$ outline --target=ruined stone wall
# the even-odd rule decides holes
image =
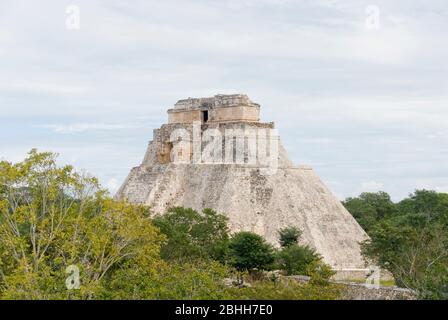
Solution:
[[[157,162],[161,164],[167,164],[173,162],[173,157],[176,156],[177,161],[184,162],[188,162],[192,160],[193,154],[193,124],[167,124],[154,131],[154,138],[152,142],[152,151],[147,153],[145,159],[149,157],[151,152],[155,152],[156,156]],[[269,148],[269,129],[275,128],[273,123],[249,122],[244,124],[240,122],[220,122],[218,123],[208,123],[200,126],[200,137],[204,139],[201,150],[201,153],[207,146],[206,139],[203,135],[208,130],[217,130],[221,133],[222,145],[221,151],[222,159],[220,162],[224,162],[227,153],[234,153],[234,149],[237,148],[236,142],[227,140],[233,139],[233,136],[226,136],[234,130],[241,130],[247,135],[251,129],[253,134],[260,133],[256,138],[259,140],[263,138],[261,134],[265,132],[265,143],[267,148]],[[249,163],[249,154],[247,137],[244,137],[244,148],[243,163]],[[186,131],[188,137],[179,137],[173,140],[174,137],[173,132],[177,129],[182,129]],[[227,149],[228,145],[227,142],[231,142],[232,150]],[[257,129],[267,129],[258,133]],[[233,131],[235,135],[238,131]],[[259,160],[258,155],[256,159]]]
[[[202,98],[191,98],[179,100],[174,106],[177,111],[181,109],[186,110],[194,109],[202,107],[219,107],[242,106],[248,106],[253,107],[260,108],[260,105],[251,101],[247,95],[241,94],[235,94],[231,95],[216,95],[212,97]]]
[[[225,107],[210,109],[209,122],[255,122],[259,121],[259,109],[257,108],[245,106],[239,106],[237,107]]]
[[[197,110],[184,110],[180,111],[176,110],[172,110],[168,113],[169,117],[169,124],[184,123],[202,122],[202,117],[201,110],[195,109]]]
[[[190,143],[191,139],[192,135],[192,125],[184,124],[165,124],[161,128],[154,131],[153,143],[157,157],[157,161],[161,164],[167,164],[172,162],[173,150],[179,150],[176,155],[179,160],[179,157],[184,158],[185,161],[189,161],[191,158],[191,147],[186,148],[179,148],[179,142],[184,144],[185,142]],[[178,129],[186,130],[186,131],[190,137],[190,139],[183,139],[183,141],[172,141],[171,137],[173,132]],[[180,156],[179,151],[183,152]]]
[[[233,106],[231,107],[224,107],[200,109],[191,109],[179,110],[173,109],[169,111],[169,124],[180,123],[184,123],[203,122],[202,111],[209,111],[209,117],[208,122],[255,122],[259,121],[259,108],[248,106]]]
[[[342,287],[342,299],[345,300],[417,300],[417,293],[411,290],[395,287],[384,287],[376,288],[368,287],[364,284],[346,283],[340,283]]]
[[[330,282],[339,286],[341,294],[340,300],[417,300],[417,293],[412,290],[393,286],[391,287],[382,286],[376,287],[369,286],[364,283],[356,283],[344,281],[331,280]],[[307,276],[280,276],[280,278],[291,279],[299,283],[306,284],[312,279]]]

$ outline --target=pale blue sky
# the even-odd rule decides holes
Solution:
[[[153,130],[166,121],[166,109],[182,98],[208,96],[220,93],[246,93],[262,106],[262,120],[275,122],[290,156],[295,163],[311,165],[339,198],[381,189],[400,199],[416,188],[428,188],[448,192],[448,34],[448,3],[444,0],[361,1],[357,0],[242,0],[197,1],[43,0],[38,1],[0,0],[0,159],[19,162],[32,147],[61,153],[61,162],[70,163],[99,177],[104,185],[115,191],[131,167],[140,163]],[[71,31],[66,28],[66,7],[72,4],[80,7],[80,30]],[[365,26],[367,5],[376,5],[380,10],[380,29],[370,29]]]

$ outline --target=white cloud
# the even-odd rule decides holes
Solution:
[[[31,93],[63,95],[74,95],[85,94],[89,92],[88,88],[82,86],[72,85],[66,85],[55,83],[24,82],[20,82],[18,83],[0,83],[0,91],[13,92],[24,93],[28,92]]]
[[[366,181],[368,182],[363,182],[361,185],[361,191],[364,192],[373,192],[382,191],[384,187],[383,183],[375,181]]]
[[[191,96],[208,96],[218,93],[243,92],[262,105],[262,120],[275,122],[294,162],[301,163],[305,160],[319,172],[325,181],[338,181],[331,190],[347,197],[360,191],[360,181],[366,181],[365,188],[377,188],[380,180],[397,198],[412,191],[424,178],[427,186],[444,186],[448,176],[448,155],[444,148],[448,123],[448,98],[445,66],[448,48],[445,44],[448,26],[446,0],[433,0],[425,4],[415,0],[374,1],[381,10],[381,30],[371,31],[365,29],[365,2],[352,0],[320,0],[164,1],[136,0],[130,3],[120,0],[76,0],[81,9],[81,30],[72,33],[65,29],[66,3],[56,0],[44,0],[34,3],[24,0],[2,0],[0,4],[0,135],[5,137],[0,146],[0,157],[13,161],[32,147],[60,152],[62,160],[71,161],[108,181],[112,176],[121,182],[130,167],[140,162],[152,131],[166,121],[166,109],[179,99]]]
[[[268,7],[277,6],[282,6],[284,5],[293,2],[290,0],[227,0],[226,2],[228,7],[232,9],[239,9],[246,8],[257,7],[270,6]]]
[[[55,125],[57,124],[40,125],[44,128],[48,128],[52,130],[56,133],[66,134],[83,133],[89,131],[100,131],[117,130],[133,128],[138,127],[138,125],[122,124],[95,123],[76,123],[74,124],[63,124]]]
[[[438,192],[444,193],[448,193],[448,186],[439,186],[434,189]]]
[[[112,178],[108,180],[106,184],[106,188],[113,194],[117,192],[120,186],[120,183],[116,178]]]

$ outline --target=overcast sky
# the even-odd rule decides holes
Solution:
[[[182,1],[60,0],[0,0],[0,158],[9,161],[21,161],[31,148],[60,153],[61,163],[70,163],[99,177],[104,185],[115,191],[132,167],[140,163],[153,130],[167,121],[166,110],[181,98],[211,96],[220,93],[247,93],[252,100],[261,104],[262,120],[275,122],[291,158],[296,164],[310,164],[338,197],[354,196],[364,191],[387,190],[397,201],[418,187],[448,192],[448,4],[446,0],[372,0],[215,0]],[[80,11],[79,30],[72,10],[66,11],[69,5],[77,5]],[[375,8],[379,9],[379,25],[375,19]]]

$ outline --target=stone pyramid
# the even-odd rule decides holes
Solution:
[[[173,109],[168,110],[169,121],[160,128],[155,130],[141,165],[133,168],[117,194],[117,198],[124,198],[131,202],[150,206],[154,212],[163,214],[169,207],[180,206],[196,209],[211,208],[228,216],[230,229],[235,232],[243,230],[258,233],[274,244],[278,246],[278,229],[294,225],[303,231],[302,242],[315,248],[334,269],[350,271],[365,268],[365,263],[360,252],[360,243],[369,237],[340,202],[322,182],[311,167],[303,166],[294,166],[282,145],[273,124],[259,122],[260,105],[254,103],[245,95],[219,95],[209,98],[191,98],[178,101]]]

